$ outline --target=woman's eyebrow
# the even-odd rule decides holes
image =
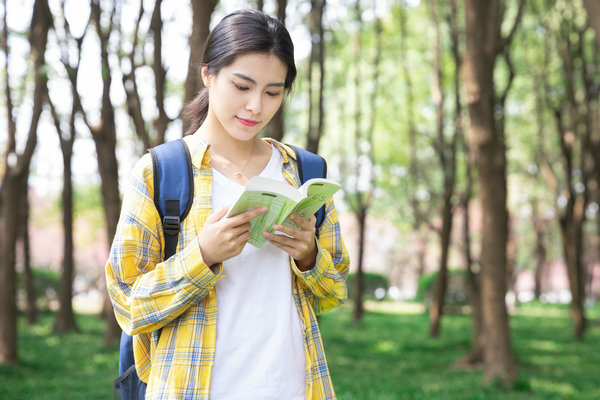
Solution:
[[[245,80],[254,84],[257,84],[257,82],[253,79],[243,74],[239,73],[233,73],[233,75]],[[265,86],[272,86],[283,87],[286,85],[282,82],[277,82],[279,83],[270,83]]]

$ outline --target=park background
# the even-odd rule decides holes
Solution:
[[[295,43],[298,78],[280,113],[264,134],[317,151],[328,160],[329,176],[343,183],[344,191],[335,196],[345,241],[351,255],[350,299],[341,310],[322,316],[319,322],[339,399],[599,398],[598,369],[600,273],[600,196],[599,45],[600,6],[594,1],[497,0],[441,1],[398,0],[158,1],[115,1],[2,0],[1,60],[3,85],[0,89],[0,245],[0,398],[109,398],[117,367],[119,330],[105,300],[104,266],[118,217],[122,188],[133,165],[149,147],[179,137],[185,128],[177,118],[182,106],[198,92],[202,44],[211,26],[237,8],[259,8],[285,21]]]

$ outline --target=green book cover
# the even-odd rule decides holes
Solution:
[[[289,215],[296,214],[307,220],[318,211],[320,207],[342,187],[333,180],[321,178],[308,179],[298,190],[287,183],[257,176],[249,181],[229,211],[227,217],[235,216],[253,208],[266,206],[270,209],[265,213],[251,220],[250,238],[248,242],[259,249],[267,241],[261,233],[265,231],[273,232],[272,226],[276,224],[297,227],[294,223],[288,220]]]

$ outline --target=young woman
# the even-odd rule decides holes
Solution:
[[[290,217],[301,229],[274,226],[281,234],[263,233],[269,241],[259,249],[247,244],[251,219],[263,213],[266,209],[255,209],[231,218],[223,217],[248,180],[257,175],[299,185],[295,155],[291,149],[271,139],[260,139],[257,135],[278,110],[296,75],[292,42],[286,29],[280,22],[258,11],[244,10],[229,14],[216,26],[207,39],[202,68],[202,78],[206,87],[188,107],[194,133],[184,138],[191,152],[194,177],[194,201],[189,215],[182,223],[176,255],[165,261],[161,260],[164,243],[161,221],[153,202],[153,170],[149,154],[142,157],[133,170],[124,197],[120,221],[106,268],[107,283],[117,319],[124,332],[134,336],[135,365],[139,376],[147,384],[146,399],[288,399],[335,399],[315,315],[338,307],[346,297],[345,281],[349,262],[332,198],[326,203],[326,217],[316,236],[314,215],[310,220]]]

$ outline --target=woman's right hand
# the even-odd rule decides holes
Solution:
[[[264,207],[253,209],[233,217],[228,218],[224,218],[230,207],[223,207],[208,217],[198,236],[198,243],[204,261],[209,267],[229,259],[241,253],[250,236],[249,230],[251,227],[250,220],[266,212],[268,208]]]

